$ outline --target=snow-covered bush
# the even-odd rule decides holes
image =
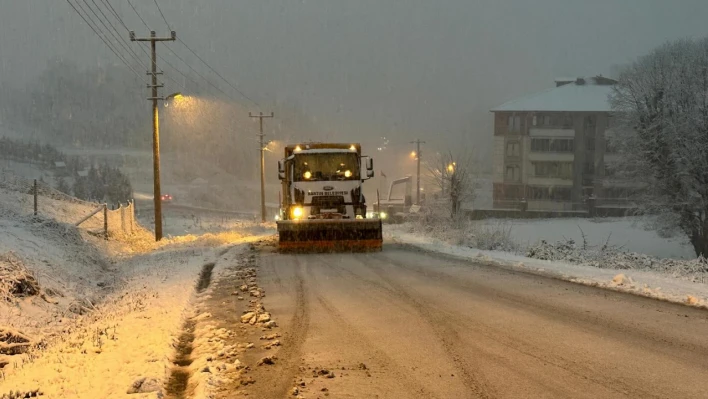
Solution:
[[[520,246],[512,239],[511,230],[511,224],[502,222],[492,225],[462,218],[450,218],[446,210],[433,211],[429,210],[421,215],[419,219],[409,225],[409,232],[422,234],[439,239],[453,245],[463,246],[476,249],[515,252],[520,251]]]
[[[708,259],[701,257],[690,260],[660,259],[640,253],[619,251],[615,248],[606,245],[590,247],[584,244],[580,246],[572,239],[551,243],[544,241],[537,245],[529,247],[526,252],[527,257],[544,260],[556,261],[593,266],[598,268],[644,270],[655,271],[670,274],[676,277],[681,277],[703,282],[708,281]]]

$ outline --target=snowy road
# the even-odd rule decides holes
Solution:
[[[307,384],[300,391],[307,397],[322,397],[324,391],[334,398],[569,398],[658,397],[708,398],[708,312],[696,309],[477,264],[462,262],[395,247],[386,247],[382,253],[345,255],[279,255],[270,247],[264,247],[258,257],[260,283],[268,294],[263,302],[283,329],[283,346],[278,353],[279,361],[266,372],[256,370],[258,398],[284,398],[301,377]],[[313,377],[314,368],[332,370],[335,378]]]

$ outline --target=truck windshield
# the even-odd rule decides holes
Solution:
[[[314,154],[298,154],[294,156],[294,181],[317,181],[340,180],[356,180],[360,178],[358,156],[354,153],[318,153]]]

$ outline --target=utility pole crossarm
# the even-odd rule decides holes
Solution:
[[[169,37],[155,37],[155,31],[151,31],[151,37],[141,38],[136,37],[134,30],[129,32],[130,36],[130,40],[133,41],[145,42],[166,41],[175,41],[176,39],[176,33],[175,31],[171,31],[171,36]]]
[[[264,156],[265,150],[264,139],[263,122],[264,118],[274,118],[274,112],[271,112],[270,115],[266,115],[261,112],[257,115],[249,112],[249,118],[259,118],[259,139],[260,147],[259,145],[260,157],[260,169],[261,191],[261,214],[262,222],[266,222],[265,192],[265,161]]]

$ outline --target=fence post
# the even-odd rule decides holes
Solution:
[[[126,234],[125,212],[125,207],[123,207],[122,203],[119,203],[119,207],[121,220],[121,228],[124,234],[125,232]]]
[[[37,179],[34,179],[33,197],[34,199],[34,216],[37,216],[38,212],[38,188]]]
[[[132,235],[134,227],[135,207],[135,205],[134,200],[130,200],[130,231],[131,235]]]
[[[105,240],[108,240],[108,209],[107,204],[103,204],[104,208],[104,236]]]

